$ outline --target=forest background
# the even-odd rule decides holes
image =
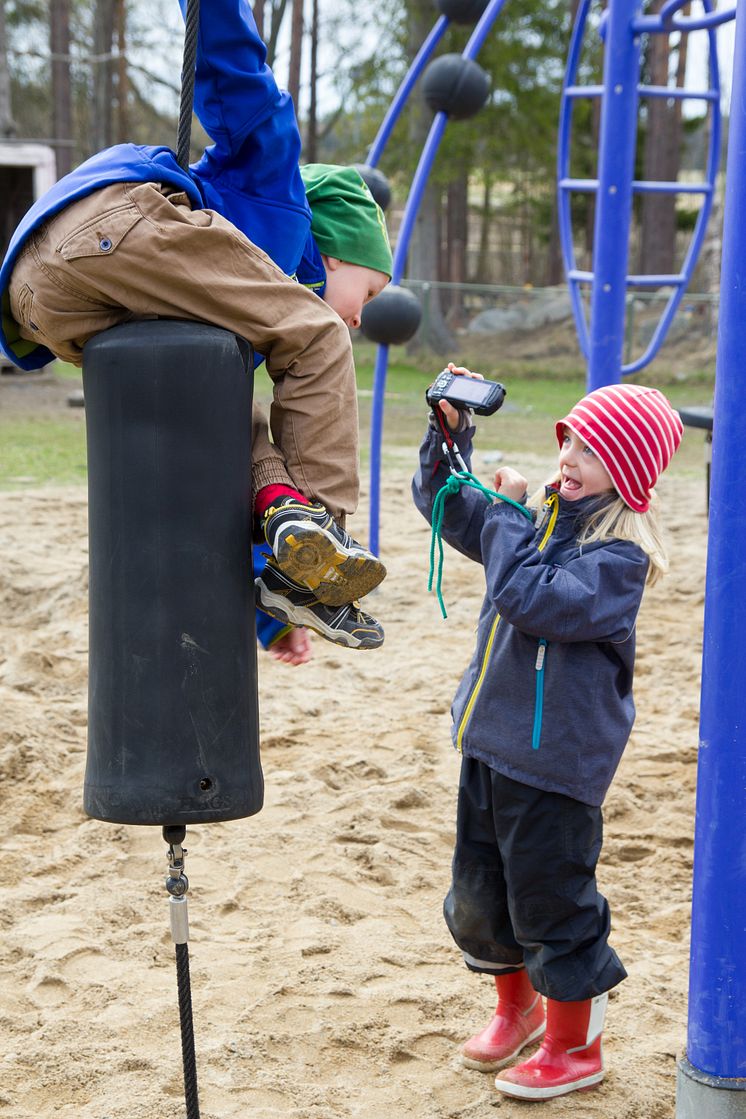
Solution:
[[[564,282],[555,199],[557,120],[567,46],[578,0],[515,0],[506,6],[478,58],[493,83],[488,103],[476,117],[448,127],[420,211],[405,272],[408,282],[431,284],[423,337],[435,350],[448,350],[454,335],[485,303],[467,299],[461,285],[538,288]],[[175,146],[183,28],[173,0],[0,0],[0,139],[42,140],[54,147],[58,177],[101,148],[124,141]],[[438,15],[432,0],[381,0],[374,6],[350,0],[257,0],[253,10],[268,47],[268,61],[294,98],[303,137],[303,161],[362,163],[398,85]],[[709,129],[708,115],[683,117],[681,101],[656,99],[643,106],[638,148],[638,178],[667,180],[702,175]],[[636,198],[630,268],[632,272],[676,273],[696,217],[691,195],[642,194]],[[432,121],[432,112],[415,92],[393,134],[380,165],[394,191],[389,222],[394,239],[412,176]],[[651,37],[645,47],[643,79],[655,85],[684,85],[687,68],[687,36]],[[574,178],[594,177],[600,102],[590,98],[575,103],[571,165]],[[577,194],[571,203],[578,267],[590,269],[594,215],[592,194]],[[690,290],[712,294],[717,291],[719,214],[716,206],[708,248]],[[578,81],[593,83],[600,79],[601,41],[590,35]],[[438,53],[462,50],[473,27],[451,23]],[[196,159],[209,140],[195,122],[192,156]],[[659,10],[664,0],[649,0],[646,11]],[[0,227],[0,242],[7,242],[11,231]],[[599,3],[590,20],[599,19],[604,4]]]

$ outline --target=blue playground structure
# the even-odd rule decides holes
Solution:
[[[718,26],[737,17],[734,5],[720,12],[711,0],[701,0],[699,15],[682,14],[687,0],[667,0],[657,14],[645,14],[643,0],[609,0],[604,12],[581,0],[570,44],[559,115],[557,181],[561,243],[581,352],[586,359],[588,391],[615,382],[644,368],[658,353],[694,270],[712,206],[720,152],[720,86],[716,44]],[[746,539],[746,454],[746,402],[740,380],[746,367],[746,88],[746,19],[737,20],[726,189],[712,460],[696,816],[687,1054],[678,1062],[676,1119],[746,1119],[746,687],[746,650],[746,599],[740,581],[740,546]],[[380,454],[389,345],[413,337],[420,319],[412,293],[400,286],[409,242],[426,183],[448,120],[479,111],[477,95],[467,113],[433,97],[427,78],[444,58],[427,65],[451,18],[478,23],[461,57],[464,68],[472,64],[506,1],[456,6],[453,0],[439,0],[441,14],[412,65],[367,156],[368,167],[376,168],[401,110],[421,74],[426,98],[437,111],[409,192],[394,257],[394,277],[378,322],[371,303],[362,330],[378,344],[371,430],[370,545],[379,551]],[[638,181],[633,175],[640,103],[653,98],[700,100],[710,115],[705,179],[698,183]],[[672,275],[634,275],[629,272],[629,236],[634,195],[641,192],[694,193],[703,199],[681,271]],[[709,83],[696,90],[640,83],[642,36],[705,33],[709,44]],[[671,288],[669,297],[646,351],[626,365],[623,360],[628,289],[635,287]],[[596,179],[574,179],[569,165],[573,109],[580,97],[600,100],[600,138]],[[576,267],[570,211],[573,193],[594,193],[596,201],[592,270],[585,272]],[[602,85],[576,85],[584,35],[601,36],[604,52]],[[396,321],[386,329],[386,314]]]

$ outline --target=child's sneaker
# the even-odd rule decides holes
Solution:
[[[329,606],[338,606],[362,598],[383,580],[387,571],[380,560],[337,525],[322,504],[302,504],[290,496],[270,506],[262,516],[262,530],[280,568],[290,579],[312,591],[316,600]]]
[[[313,592],[293,581],[278,567],[274,559],[270,558],[261,574],[255,581],[257,604],[264,612],[287,624],[307,627],[332,642],[351,648],[376,648],[383,644],[384,633],[380,624],[354,604],[349,603],[331,607],[318,601]]]

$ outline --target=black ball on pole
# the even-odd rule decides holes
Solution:
[[[412,291],[391,284],[363,308],[361,326],[362,333],[371,341],[385,345],[402,344],[410,340],[417,331],[421,320],[421,308],[418,300]]]
[[[378,169],[365,164],[353,164],[354,167],[368,187],[374,199],[384,212],[391,203],[391,190],[387,177]]]
[[[489,0],[436,0],[436,7],[439,11],[453,22],[461,24],[475,24],[480,19],[487,7]]]
[[[484,105],[489,95],[490,80],[487,74],[475,61],[465,58],[458,54],[446,54],[433,61],[426,69],[423,79],[423,92],[426,102],[434,112],[446,112],[450,118],[457,120],[466,119],[476,114]]]

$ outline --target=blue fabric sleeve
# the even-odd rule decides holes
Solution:
[[[292,100],[287,92],[280,90],[266,61],[266,51],[247,0],[212,0],[201,4],[195,87],[195,112],[214,143],[191,169],[202,189],[207,206],[221,213],[263,250],[287,273],[295,272],[310,230],[310,213],[299,169],[301,141]],[[187,0],[179,0],[183,15]]]
[[[488,596],[495,604],[502,617],[522,632],[551,641],[566,642],[601,641],[621,642],[627,640],[634,628],[645,584],[649,561],[644,552],[633,542],[613,540],[585,547],[563,564],[542,563],[534,528],[516,509],[504,503],[488,507],[482,531],[482,547]]]
[[[441,529],[443,539],[456,550],[478,562],[482,562],[481,535],[485,514],[489,504],[488,499],[479,491],[472,487],[462,486],[460,492],[446,498]],[[430,426],[421,445],[419,467],[412,481],[412,492],[415,505],[428,522],[432,524],[432,508],[437,493],[448,480],[450,471],[442,449],[443,436],[437,429]],[[470,470],[471,467],[472,443],[475,428],[471,427],[457,433],[457,441],[461,455]]]

